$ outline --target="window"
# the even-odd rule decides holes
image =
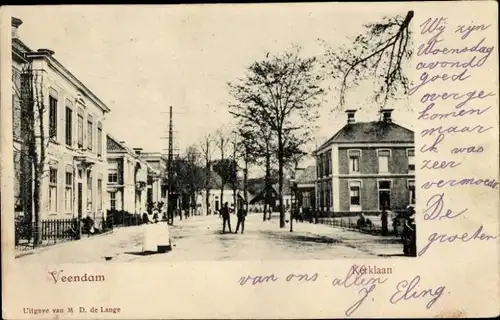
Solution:
[[[73,180],[73,176],[72,172],[66,172],[65,175],[65,209],[66,213],[71,213],[73,207],[72,202],[73,204],[72,194]]]
[[[320,178],[321,176],[321,163],[320,158],[318,155],[316,158],[316,164],[317,178]]]
[[[87,146],[88,150],[92,151],[93,149],[93,119],[91,115],[88,115],[87,119]]]
[[[54,168],[50,168],[49,171],[49,202],[48,206],[49,208],[49,212],[53,214],[57,213],[57,175],[58,171]]]
[[[83,148],[84,134],[84,117],[83,110],[79,108],[78,113],[78,148]]]
[[[391,180],[379,180],[378,182],[379,196],[379,210],[383,210],[384,208],[388,210],[391,208],[391,184],[392,184]]]
[[[109,193],[110,197],[110,208],[111,210],[115,210],[116,208],[116,192],[111,192]]]
[[[409,194],[409,198],[410,204],[416,204],[415,180],[411,180],[409,181],[408,182]]]
[[[52,140],[57,138],[57,105],[58,99],[51,95],[49,97],[49,136]]]
[[[379,173],[389,173],[389,164],[390,154],[390,150],[378,150],[378,155],[379,169]]]
[[[98,179],[97,182],[97,193],[98,201],[97,199],[98,210],[102,210],[102,179]]]
[[[349,172],[352,173],[356,173],[360,172],[359,166],[359,162],[361,154],[361,151],[359,150],[350,150],[348,151],[349,161]]]
[[[87,210],[90,211],[91,211],[93,207],[92,208],[93,197],[92,190],[93,192],[92,183],[92,176],[91,171],[88,171],[87,174]]]
[[[409,149],[407,150],[408,160],[408,172],[410,173],[414,173],[415,171],[415,154],[414,149]]]
[[[111,183],[118,183],[118,163],[116,162],[109,162],[108,165],[108,182]]]
[[[360,200],[361,182],[359,181],[351,181],[349,182],[350,194],[350,205],[351,209],[353,207],[359,206],[361,205]]]
[[[65,142],[67,146],[72,146],[72,111],[71,107],[67,106],[66,105],[65,120]]]
[[[331,163],[331,150],[330,150],[325,153],[326,170],[326,174],[327,176],[331,175],[332,164]]]
[[[98,156],[102,156],[102,123],[100,122],[98,122],[97,141],[97,154]]]

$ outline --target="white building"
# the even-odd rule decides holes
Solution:
[[[159,173],[155,170],[142,158],[141,149],[137,148],[132,149],[126,146],[125,141],[120,141],[108,134],[106,147],[107,149],[108,169],[107,190],[109,198],[109,205],[108,209],[129,212],[127,213],[142,214],[147,210],[147,205],[148,201],[154,202],[153,200],[154,190],[158,188]]]
[[[46,162],[45,169],[47,173],[41,181],[41,197],[42,201],[41,218],[45,219],[83,217],[90,216],[98,226],[105,216],[106,199],[104,189],[105,178],[107,173],[106,150],[104,146],[106,133],[104,124],[105,116],[110,110],[102,101],[73,74],[54,58],[54,52],[47,49],[30,50],[17,36],[17,30],[22,22],[13,19],[13,32],[16,36],[13,40],[13,49],[19,57],[17,64],[23,59],[32,66],[34,88],[39,91],[34,98],[42,103],[46,109],[41,118],[35,125],[36,134],[40,135],[41,123],[45,131],[44,138],[46,142]],[[20,75],[17,71],[13,77],[16,83]],[[14,69],[20,69],[20,65],[13,65]],[[40,144],[37,149],[40,153]]]
[[[140,155],[142,160],[146,162],[150,170],[148,174],[147,197],[147,202],[162,202],[166,203],[167,191],[167,186],[162,178],[166,172],[167,164],[165,158],[158,152],[142,152],[142,150]]]
[[[199,192],[196,198],[196,205],[199,210],[205,214],[218,214],[219,209],[220,209],[226,201],[228,204],[229,208],[235,208],[236,211],[238,207],[238,203],[244,199],[243,195],[241,190],[236,190],[236,200],[235,202],[234,191],[228,186],[225,185],[221,196],[221,178],[215,171],[211,171],[210,187],[208,199],[208,209],[207,207],[206,198],[207,190],[203,190]]]

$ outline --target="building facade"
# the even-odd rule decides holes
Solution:
[[[315,186],[316,194],[316,205],[319,211],[338,213],[343,212],[368,212],[378,213],[384,208],[392,210],[403,210],[410,204],[414,204],[416,200],[415,187],[415,175],[414,132],[393,122],[391,109],[382,109],[381,113],[382,117],[380,121],[364,122],[355,122],[355,110],[347,110],[347,124],[331,138],[315,151],[317,175]]]
[[[160,202],[166,203],[168,190],[165,177],[167,169],[167,163],[164,157],[158,152],[142,152],[142,150],[140,155],[142,160],[146,162],[146,163],[150,169],[148,172],[147,195],[147,202],[157,203]]]
[[[315,199],[316,195],[315,182],[316,184],[316,166],[312,165],[307,167],[297,176],[296,183],[298,201],[298,205],[302,207],[304,211],[314,211],[316,207],[316,203]]]
[[[17,30],[21,24],[20,20],[13,19],[13,55],[19,56],[13,64],[13,82],[20,87],[20,99],[25,101],[28,93],[34,99],[34,125],[23,130],[23,123],[26,119],[23,115],[25,106],[14,108],[14,113],[21,113],[21,119],[14,129],[18,130],[17,125],[21,126],[20,137],[14,144],[19,143],[24,144],[26,135],[31,133],[38,137],[37,148],[38,159],[45,156],[44,174],[40,177],[41,200],[40,219],[77,218],[91,217],[98,226],[105,217],[105,209],[107,200],[104,196],[105,180],[107,169],[105,142],[105,115],[111,110],[73,74],[54,58],[54,52],[47,49],[30,50],[17,36]],[[21,169],[25,182],[32,173],[23,166]],[[23,88],[28,82],[33,88],[32,94]],[[25,186],[25,192],[29,193],[32,186]],[[25,199],[24,207],[33,206]],[[26,73],[26,67],[31,70],[27,78]],[[13,104],[20,103],[17,99]]]
[[[154,202],[153,192],[153,188],[158,188],[155,185],[159,179],[159,175],[142,157],[142,148],[136,148],[132,149],[126,146],[125,141],[120,141],[108,134],[107,137],[107,159],[108,163],[107,186],[107,190],[109,201],[109,205],[107,209],[121,211],[125,211],[129,213],[141,214],[147,211],[148,202]]]

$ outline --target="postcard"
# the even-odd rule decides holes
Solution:
[[[490,1],[447,1],[439,2],[409,2],[229,4],[4,6],[0,8],[1,74],[1,156],[2,316],[6,319],[260,319],[447,317],[494,317],[499,315],[499,154],[498,3]]]

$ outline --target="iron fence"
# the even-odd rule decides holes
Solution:
[[[79,229],[80,225],[78,219],[74,218],[67,219],[53,219],[41,221],[39,229],[34,222],[18,219],[15,222],[15,250],[28,250],[38,246],[42,246],[51,245],[60,242],[75,240],[79,238]],[[35,244],[35,239],[39,239],[39,243]]]
[[[382,227],[373,223],[369,218],[362,222],[358,219],[349,217],[347,218],[317,218],[318,223],[334,227],[339,227],[344,229],[357,231],[366,233],[375,234],[382,234]]]

